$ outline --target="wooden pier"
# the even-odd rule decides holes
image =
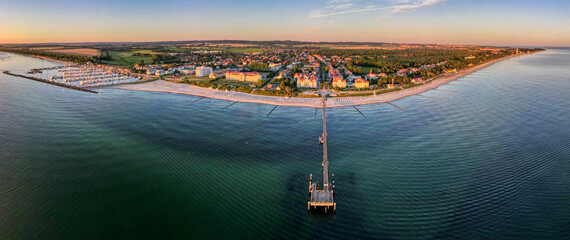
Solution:
[[[50,84],[63,87],[81,91],[92,93],[98,93],[98,92],[88,89],[80,87],[63,84],[58,82],[50,81],[40,78],[27,76],[16,74],[10,73],[9,71],[5,71],[2,73],[13,76],[20,77],[41,82]]]
[[[320,141],[322,143],[323,151],[323,159],[322,163],[323,171],[322,170],[323,177],[322,182],[322,186],[317,183],[313,183],[312,174],[310,175],[309,186],[309,199],[307,209],[309,213],[313,211],[315,212],[322,211],[325,213],[336,213],[336,204],[334,201],[334,174],[332,175],[333,179],[331,183],[329,183],[328,169],[327,142],[326,117],[326,94],[322,94],[322,116],[323,132]]]
[[[226,106],[221,108],[221,109],[225,109],[235,104],[239,103],[239,101],[235,101],[237,102],[234,102]]]
[[[396,105],[390,102],[386,102],[386,103],[395,107],[401,110],[406,111],[407,111],[407,110]]]

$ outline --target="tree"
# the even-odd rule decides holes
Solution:
[[[263,83],[261,79],[258,79],[257,84],[258,87],[262,87]]]
[[[291,89],[288,85],[287,87],[286,85],[285,90],[287,93],[287,94],[291,94]]]
[[[268,64],[260,63],[249,63],[248,65],[248,69],[249,68],[253,70],[264,71],[269,71],[269,69]]]
[[[140,59],[138,63],[140,65],[144,65],[145,63],[144,64],[144,59]]]
[[[152,62],[155,63],[159,63],[163,61],[163,56],[159,54],[153,54],[152,57]]]

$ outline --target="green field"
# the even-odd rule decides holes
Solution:
[[[248,82],[238,81],[228,80],[227,80],[224,78],[220,79],[213,80],[212,83],[217,84],[222,84],[238,86],[248,86],[254,83]]]
[[[148,54],[163,54],[160,52],[156,52],[152,50],[139,50],[131,52],[133,53]]]
[[[112,60],[104,60],[103,63],[106,64],[113,65],[126,66],[133,65],[138,63],[140,59],[144,60],[145,64],[149,64],[153,61],[151,57],[133,56],[134,52],[123,52],[109,51],[108,53]],[[149,50],[138,50],[140,51],[135,51],[138,53],[151,53],[151,51]]]
[[[180,47],[174,46],[169,46],[166,48],[170,51],[175,52],[184,52],[186,49]]]
[[[185,79],[183,80],[194,81],[209,82],[211,79],[208,77],[198,77],[194,75],[181,75],[181,78]]]
[[[250,84],[254,84],[256,83],[238,81],[228,80],[224,78],[213,80],[208,77],[197,77],[194,75],[181,75],[183,76],[179,76],[184,80],[200,82],[210,82],[210,81],[215,84],[224,84],[238,86],[249,86]]]
[[[369,74],[371,69],[374,69],[381,70],[375,67],[360,67],[362,71],[362,73],[367,74]]]

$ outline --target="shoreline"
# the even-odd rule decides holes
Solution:
[[[162,92],[189,95],[238,102],[257,103],[270,105],[319,108],[323,105],[319,98],[284,97],[259,95],[232,91],[223,91],[214,89],[204,88],[187,84],[178,83],[174,83],[162,80],[159,80],[145,83],[115,86],[110,88],[125,90],[153,92]],[[514,57],[527,55],[529,54],[521,54],[517,55],[513,55],[490,61],[486,63],[466,69],[459,73],[448,76],[436,76],[435,79],[420,85],[409,88],[382,94],[366,96],[344,97],[332,97],[327,98],[327,107],[345,107],[363,105],[388,102],[415,95],[434,89],[497,63]]]
[[[187,84],[177,83],[161,80],[154,80],[141,83],[137,83],[122,85],[103,87],[123,90],[172,93],[238,102],[265,104],[269,105],[298,107],[319,108],[323,106],[320,98],[286,97],[258,95],[233,91],[223,91],[215,89],[210,89]],[[375,95],[363,96],[331,97],[327,98],[327,108],[334,107],[346,107],[391,102],[403,98],[419,94],[434,89],[497,63],[511,58],[535,53],[537,52],[516,55],[512,55],[497,59],[463,70],[459,73],[452,75],[445,76],[439,75],[427,80],[423,84],[406,89]],[[55,62],[66,66],[73,65],[74,63],[62,61],[34,55],[23,55],[27,56]]]
[[[19,53],[10,52],[8,51],[4,51],[0,50],[0,52],[2,52],[11,54],[24,56],[28,57],[37,58],[43,60],[51,61],[65,66],[72,66],[77,65],[76,63],[60,60],[54,59],[47,57],[36,55],[31,55]]]

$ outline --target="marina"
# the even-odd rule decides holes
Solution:
[[[88,88],[110,86],[139,82],[144,79],[130,74],[125,74],[113,71],[112,69],[93,65],[78,65],[76,66],[60,66],[44,68],[32,69],[27,73],[30,77],[32,77],[69,86],[82,87]]]
[[[37,81],[54,85],[72,89],[78,90],[91,93],[98,93],[98,92],[88,89],[81,87],[70,85],[68,85],[53,81],[49,81],[41,78],[35,77],[26,76],[17,74],[10,73],[9,71],[3,71],[4,74],[14,76],[28,79]]]

